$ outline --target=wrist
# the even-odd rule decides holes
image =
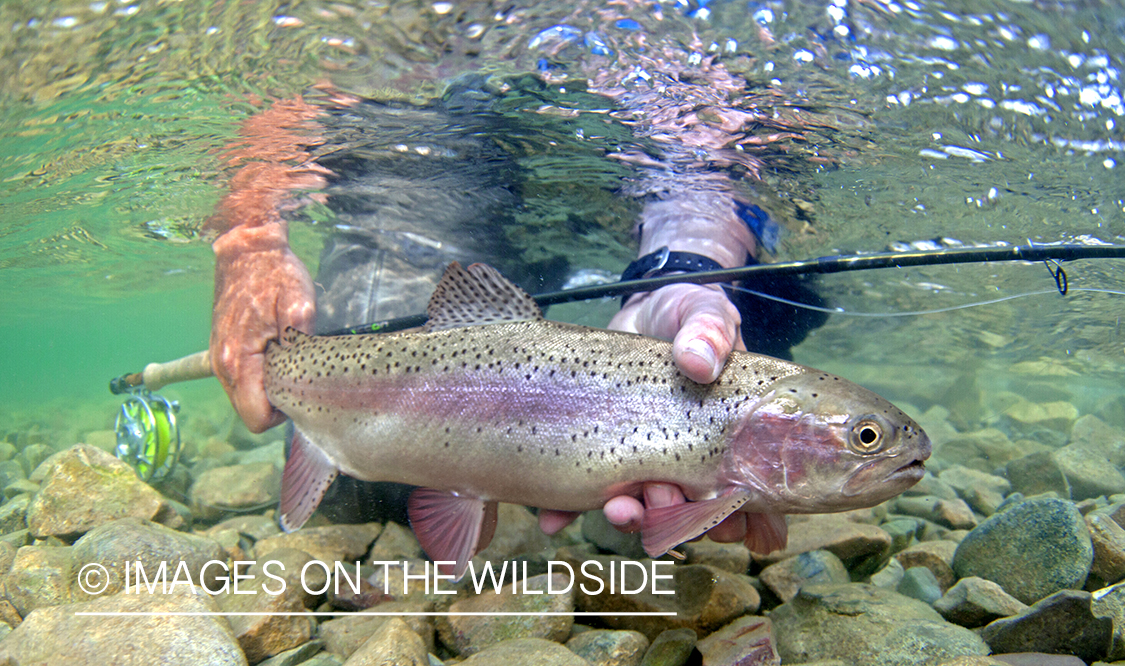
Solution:
[[[704,192],[648,203],[642,213],[640,246],[638,256],[645,256],[666,247],[671,251],[692,253],[712,259],[725,269],[745,265],[749,259],[756,255],[757,244],[753,233],[737,214],[735,204],[730,197],[719,193]]]
[[[286,222],[280,218],[266,223],[250,226],[236,226],[223,233],[211,244],[218,263],[229,262],[242,255],[250,253],[286,250],[289,248]]]

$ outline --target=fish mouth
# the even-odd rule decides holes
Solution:
[[[926,473],[926,469],[924,465],[924,459],[917,458],[892,472],[890,477],[896,480],[909,481],[911,485],[918,482]]]

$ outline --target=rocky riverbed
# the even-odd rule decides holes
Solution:
[[[820,516],[790,516],[789,548],[766,556],[750,555],[743,546],[700,541],[682,546],[683,561],[640,558],[639,544],[590,513],[553,538],[542,535],[531,510],[502,505],[497,535],[462,582],[455,582],[430,567],[410,530],[393,522],[335,526],[319,515],[298,533],[281,534],[274,517],[285,451],[277,433],[255,438],[229,425],[229,415],[185,419],[185,455],[174,475],[153,488],[112,455],[114,433],[7,421],[0,449],[0,635],[0,663],[132,664],[177,663],[297,665],[420,664],[726,665],[779,664],[1071,664],[1125,661],[1125,434],[1113,425],[1114,404],[1097,414],[1082,414],[1066,401],[1011,395],[1003,419],[973,428],[935,406],[920,417],[937,446],[930,473],[907,494],[872,509]]]

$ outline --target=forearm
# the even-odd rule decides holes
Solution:
[[[705,256],[728,268],[745,265],[748,258],[756,255],[756,240],[747,225],[738,217],[733,200],[725,192],[679,192],[666,199],[647,203],[641,215],[641,236],[638,256],[644,256],[665,247],[672,251],[689,252]]]

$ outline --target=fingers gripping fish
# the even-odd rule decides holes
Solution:
[[[434,561],[452,561],[458,579],[481,544],[488,544],[499,501],[557,510],[578,511],[601,508],[610,498],[624,494],[639,496],[646,481],[679,485],[689,503],[645,511],[641,536],[646,553],[654,557],[705,532],[736,511],[748,512],[747,546],[764,553],[786,545],[784,514],[834,512],[875,505],[904,491],[921,478],[931,442],[915,422],[884,399],[839,377],[775,358],[735,351],[717,381],[703,386],[688,379],[673,365],[671,343],[643,336],[547,321],[533,299],[489,266],[450,264],[430,300],[425,331],[321,338],[290,330],[266,351],[266,388],[270,401],[294,421],[295,435],[283,476],[280,522],[290,532],[308,520],[338,472],[369,481],[394,481],[418,486],[407,503],[411,524],[425,551]]]

